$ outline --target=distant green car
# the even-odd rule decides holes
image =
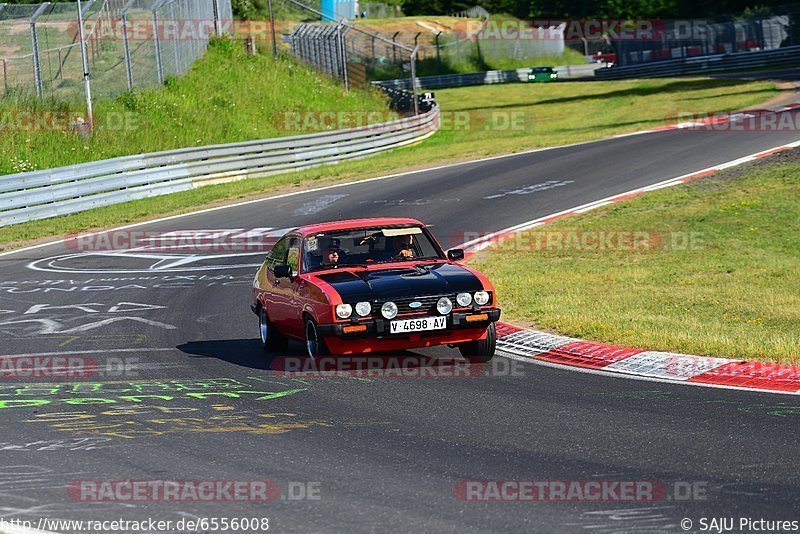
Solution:
[[[528,75],[528,82],[554,82],[558,80],[558,75],[553,67],[532,67]]]

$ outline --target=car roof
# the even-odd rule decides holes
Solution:
[[[303,226],[292,231],[305,236],[311,234],[334,231],[374,227],[393,226],[425,226],[423,223],[415,219],[407,218],[364,218],[320,223]]]

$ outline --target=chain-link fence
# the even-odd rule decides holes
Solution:
[[[30,4],[0,4],[0,97],[13,95],[72,100],[87,96],[88,90],[84,81],[84,71],[89,73],[93,95],[112,96],[129,89],[163,83],[167,77],[184,74],[195,60],[204,54],[211,37],[227,31],[231,27],[232,13],[230,0],[85,0],[78,13],[78,2]]]
[[[369,79],[379,79],[408,77],[413,81],[416,77],[416,66],[418,47],[405,45],[384,35],[366,30],[342,20],[335,22],[324,22],[323,14],[316,8],[295,0],[275,1],[282,11],[292,8],[301,12],[305,21],[293,26],[287,38],[293,54],[319,70],[343,82],[346,87],[366,87]],[[419,100],[416,93],[416,83],[411,83],[413,96],[410,100],[414,113],[419,113]],[[403,105],[410,99],[390,95],[395,106]]]
[[[619,65],[630,65],[665,60],[707,55],[775,49],[800,44],[800,36],[798,32],[800,21],[800,3],[762,8],[759,13],[746,16],[722,16],[709,19],[670,20],[654,26],[653,34],[644,39],[618,39],[613,42]]]

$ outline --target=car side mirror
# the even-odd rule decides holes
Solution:
[[[279,265],[274,268],[274,274],[276,278],[287,278],[292,279],[292,271],[290,265]]]
[[[449,260],[454,261],[459,261],[464,259],[464,250],[462,249],[452,249],[447,252],[447,256]]]

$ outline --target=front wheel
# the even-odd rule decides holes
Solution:
[[[325,341],[319,335],[316,324],[313,319],[307,319],[305,328],[306,334],[306,341],[307,355],[312,361],[329,354]]]
[[[259,331],[262,347],[265,351],[274,352],[285,351],[288,346],[288,340],[281,334],[277,330],[274,325],[270,321],[264,308],[262,307],[259,312]]]
[[[496,349],[496,333],[495,324],[491,323],[487,328],[487,334],[485,339],[464,343],[459,345],[459,351],[464,358],[471,362],[485,363],[490,361],[494,357]]]

